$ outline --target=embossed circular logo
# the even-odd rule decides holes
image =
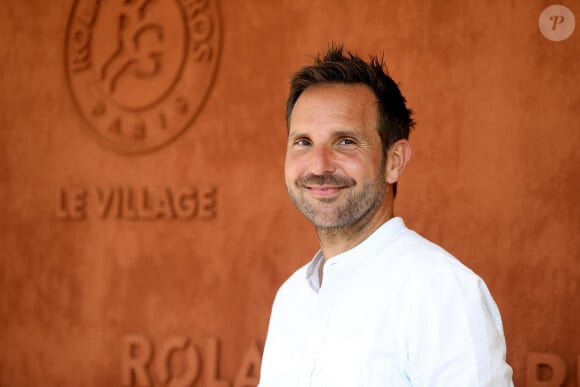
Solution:
[[[168,144],[188,127],[202,106],[213,83],[220,51],[220,18],[216,0],[76,0],[69,21],[66,40],[66,66],[70,89],[78,108],[101,143],[118,152],[135,154],[149,152]]]
[[[539,28],[544,37],[552,41],[562,41],[568,39],[574,31],[575,27],[575,19],[574,15],[570,9],[561,5],[551,5],[542,12],[539,18]]]

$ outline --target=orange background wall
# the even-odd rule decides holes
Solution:
[[[289,205],[283,182],[283,154],[285,147],[284,103],[290,74],[333,40],[362,55],[384,51],[391,72],[405,94],[418,122],[411,138],[414,156],[399,186],[396,211],[413,228],[446,248],[485,278],[503,314],[510,361],[516,385],[526,386],[526,357],[532,353],[555,354],[565,362],[565,387],[578,386],[580,363],[580,208],[578,197],[580,186],[580,30],[560,43],[544,38],[537,25],[541,13],[551,2],[535,0],[493,1],[257,1],[210,0],[205,8],[194,11],[196,0],[159,0],[148,11],[167,32],[163,37],[152,34],[140,49],[158,44],[165,60],[189,60],[182,69],[142,67],[151,77],[136,79],[136,72],[123,74],[115,86],[126,94],[116,99],[96,72],[118,42],[118,21],[113,0],[102,0],[91,30],[89,72],[71,67],[71,56],[86,37],[74,34],[74,24],[95,1],[0,0],[0,386],[54,386],[189,385],[215,387],[253,385],[266,332],[270,306],[277,288],[292,271],[308,261],[318,247],[312,227]],[[114,124],[117,116],[132,123],[135,137],[118,139]],[[211,54],[193,63],[197,42],[211,48]],[[144,359],[148,348],[152,353],[145,369],[131,368],[131,359]],[[155,143],[140,137],[142,116]],[[560,1],[579,17],[580,3],[570,0]],[[169,85],[169,91],[156,100],[148,94]],[[150,207],[135,205],[146,190]],[[211,19],[211,29],[197,20],[198,15]],[[124,344],[133,342],[136,350],[130,354]],[[107,116],[96,108],[104,100]],[[156,86],[152,73],[164,76]],[[93,76],[79,82],[79,73]],[[122,103],[134,101],[133,111]]]

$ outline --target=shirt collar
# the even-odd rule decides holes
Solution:
[[[330,258],[326,264],[334,265],[351,263],[361,260],[371,252],[382,247],[389,243],[395,236],[399,230],[406,228],[403,219],[399,217],[394,217],[387,221],[367,238],[358,245],[334,257]],[[312,289],[316,292],[320,290],[319,268],[323,261],[323,256],[321,251],[319,250],[308,265],[306,272],[306,279]]]
[[[308,266],[306,272],[306,279],[312,289],[316,292],[318,292],[320,288],[320,282],[319,269],[324,259],[321,251],[319,250],[314,257]]]

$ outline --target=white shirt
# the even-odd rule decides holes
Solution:
[[[392,218],[358,246],[328,260],[323,268],[323,283],[319,284],[318,269],[323,257],[319,251],[311,263],[296,271],[280,288],[274,301],[262,364],[260,387],[410,387],[513,387],[511,367],[505,362],[506,347],[499,311],[482,279],[441,248],[406,228],[401,218]]]

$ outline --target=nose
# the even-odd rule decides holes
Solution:
[[[309,165],[310,173],[317,175],[322,175],[332,173],[336,170],[336,163],[335,156],[332,149],[327,146],[314,146],[309,153]]]

